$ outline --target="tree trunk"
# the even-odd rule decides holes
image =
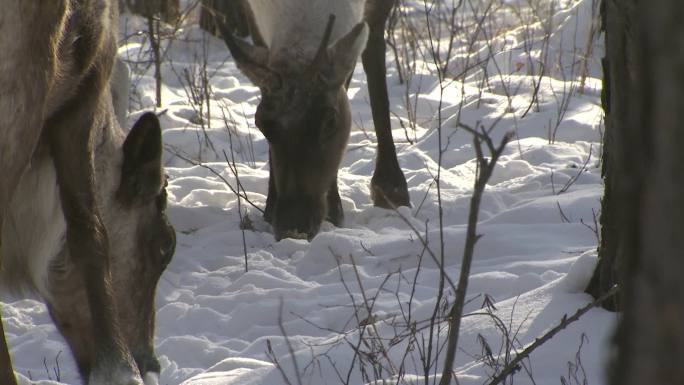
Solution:
[[[119,0],[120,7],[123,11],[124,8],[129,10],[129,11],[146,17],[158,15],[165,23],[175,23],[180,15],[180,0]]]
[[[601,213],[600,217],[601,231],[600,243],[598,250],[598,263],[591,280],[586,291],[595,298],[599,298],[620,282],[621,261],[618,257],[619,243],[620,208],[618,202],[613,200],[620,181],[616,167],[620,164],[619,149],[614,148],[621,139],[620,135],[625,133],[620,130],[628,119],[625,100],[612,100],[613,97],[623,97],[629,95],[630,87],[629,78],[624,75],[628,68],[611,68],[620,63],[623,67],[631,66],[631,62],[618,63],[610,58],[626,57],[626,20],[621,20],[619,30],[615,27],[608,28],[607,2],[602,0],[601,9],[602,29],[605,33],[606,49],[606,55],[603,59],[603,87],[601,100],[605,116],[605,128],[603,140],[602,175],[604,182],[604,193],[601,203]],[[606,309],[614,311],[619,310],[619,295],[605,301],[602,305]],[[613,23],[618,17],[615,10],[611,8],[610,13],[610,19]],[[617,80],[616,84],[612,83],[613,79]]]
[[[608,214],[610,228],[605,232],[601,247],[612,251],[612,264],[605,271],[618,271],[622,295],[620,304],[624,313],[616,335],[618,354],[610,370],[611,384],[629,385],[656,384],[684,384],[684,367],[679,361],[684,355],[684,280],[681,275],[684,269],[684,130],[682,115],[684,111],[684,34],[684,2],[673,0],[654,2],[643,0],[606,0],[606,49],[608,74],[606,131],[608,140],[606,199],[610,210]]]

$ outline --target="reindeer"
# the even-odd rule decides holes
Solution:
[[[165,177],[161,163],[162,147],[160,126],[155,114],[143,114],[126,137],[114,116],[109,83],[116,52],[117,5],[108,0],[54,0],[48,5],[36,0],[0,0],[0,199],[0,284],[13,291],[33,290],[44,298],[52,318],[69,345],[85,383],[92,385],[137,385],[157,383],[160,368],[153,349],[154,319],[154,299],[157,281],[174,253],[175,234],[166,217]],[[0,349],[0,384],[16,384],[4,332]]]
[[[346,90],[358,57],[362,54],[363,65],[367,76],[373,118],[378,141],[376,167],[371,183],[371,194],[375,205],[388,208],[410,204],[405,177],[399,166],[392,137],[385,72],[385,51],[384,28],[386,20],[394,4],[394,0],[243,0],[242,10],[248,17],[253,44],[236,38],[226,24],[217,18],[220,31],[238,67],[261,91],[261,100],[255,115],[255,123],[269,143],[269,163],[270,171],[268,193],[264,218],[273,225],[276,239],[290,237],[311,239],[318,231],[322,220],[327,219],[338,227],[343,221],[343,212],[337,186],[337,172],[350,134],[351,116]]]

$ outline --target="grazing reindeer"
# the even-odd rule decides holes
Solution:
[[[69,345],[85,382],[91,385],[140,385],[157,383],[160,368],[153,349],[155,289],[159,278],[172,256],[175,246],[175,234],[166,217],[165,177],[161,163],[162,148],[160,124],[154,114],[144,114],[126,137],[114,117],[109,83],[116,50],[117,5],[107,0],[53,0],[49,5],[36,0],[0,0],[0,171],[0,284],[13,291],[34,290],[44,298],[52,318]],[[0,384],[16,384],[3,332],[0,348]]]
[[[346,87],[361,52],[368,83],[371,105],[378,142],[376,168],[371,183],[371,193],[375,205],[388,208],[410,204],[406,182],[398,163],[391,131],[385,73],[385,53],[384,26],[395,0],[244,0],[243,9],[248,16],[254,45],[235,38],[225,24],[217,20],[224,39],[238,67],[261,90],[262,98],[255,115],[256,124],[269,142],[270,175],[265,217],[274,227],[276,239],[287,237],[312,238],[318,231],[322,220],[326,218],[336,225],[342,224],[343,214],[337,187],[337,173],[350,132],[351,116]]]

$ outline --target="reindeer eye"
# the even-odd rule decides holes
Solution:
[[[161,264],[164,268],[171,262],[173,255],[175,251],[175,246],[176,242],[175,237],[167,240],[164,244],[159,246],[159,251],[161,258]]]
[[[269,93],[273,93],[278,91],[282,89],[283,87],[283,81],[280,75],[274,73],[266,79],[264,86],[264,90]]]
[[[165,216],[162,219],[162,231],[158,235],[157,242],[153,243],[157,246],[157,254],[160,259],[159,261],[162,267],[164,268],[170,263],[175,251],[176,243],[176,237],[174,229],[169,225],[167,220]]]
[[[333,136],[337,131],[337,123],[338,117],[337,110],[333,108],[328,108],[323,116],[321,124],[321,139],[325,140]]]
[[[166,188],[168,185],[168,176],[165,175],[164,182],[164,186],[155,200],[155,204],[157,209],[160,213],[165,211],[167,207],[167,192]]]

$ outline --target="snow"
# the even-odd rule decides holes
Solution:
[[[363,338],[383,344],[387,356],[375,356],[383,368],[377,379],[392,379],[403,360],[406,383],[424,383],[417,345],[407,353],[409,327],[416,327],[419,344],[429,337],[427,325],[436,305],[440,271],[436,260],[425,250],[424,239],[438,259],[443,242],[445,272],[455,282],[459,273],[476,164],[471,135],[457,128],[457,119],[471,126],[497,124],[492,133],[495,143],[509,130],[515,136],[501,157],[482,200],[475,255],[462,325],[455,369],[460,384],[483,384],[494,371],[482,357],[481,337],[486,340],[500,364],[509,348],[518,351],[593,299],[582,292],[595,268],[597,239],[593,228],[603,190],[599,162],[602,116],[600,101],[602,41],[597,41],[588,64],[588,76],[582,93],[569,65],[577,51],[587,48],[592,0],[553,1],[553,29],[548,37],[548,55],[559,63],[540,81],[538,102],[531,107],[538,67],[520,69],[530,63],[523,48],[525,31],[506,10],[498,11],[503,32],[495,48],[501,51],[486,65],[492,74],[484,86],[481,74],[447,82],[441,100],[438,79],[430,70],[418,71],[409,89],[410,105],[416,105],[416,130],[404,131],[398,119],[407,120],[406,85],[401,85],[394,65],[388,67],[390,102],[400,163],[406,175],[413,207],[393,211],[373,207],[368,189],[374,166],[375,142],[363,70],[358,65],[349,90],[354,126],[339,175],[339,188],[345,213],[345,225],[339,229],[326,222],[312,241],[285,239],[277,243],[259,211],[231,192],[226,183],[236,186],[236,178],[222,151],[231,157],[231,142],[240,181],[252,203],[264,207],[268,182],[267,143],[252,123],[260,93],[236,68],[221,40],[209,37],[206,43],[213,95],[211,127],[200,128],[196,105],[189,103],[181,71],[199,71],[198,54],[203,35],[196,27],[188,27],[170,48],[163,74],[165,164],[169,180],[169,217],[177,232],[176,255],[159,282],[156,301],[157,321],[155,344],[162,368],[160,385],[217,385],[284,384],[283,373],[295,384],[297,366],[305,384],[342,384],[349,374],[349,384],[369,383],[375,378],[367,356],[364,361],[369,379],[362,376],[353,347]],[[19,299],[3,295],[2,313],[15,367],[22,384],[78,384],[79,375],[65,343],[53,325],[44,304],[35,299]],[[601,384],[617,315],[595,308],[534,352],[514,378],[515,384],[555,384],[574,370],[577,353],[589,384]],[[135,69],[132,122],[155,101],[152,72]],[[434,178],[439,168],[438,108],[441,104],[442,134],[441,193],[444,227],[439,229],[439,208]],[[124,41],[119,56],[133,60],[143,45],[136,36]],[[530,52],[538,57],[543,49],[544,26],[536,22]],[[140,21],[129,15],[121,28],[122,37],[139,27]],[[443,343],[448,330],[444,322],[434,328],[435,343]],[[485,315],[485,298],[491,298],[491,312],[503,322],[497,326],[492,315]],[[512,346],[503,347],[502,324],[509,332]],[[248,217],[247,230],[241,230],[241,217]],[[506,2],[507,7],[521,6],[529,2]],[[201,160],[202,165],[190,164],[182,158]],[[490,49],[480,43],[481,56]]]

